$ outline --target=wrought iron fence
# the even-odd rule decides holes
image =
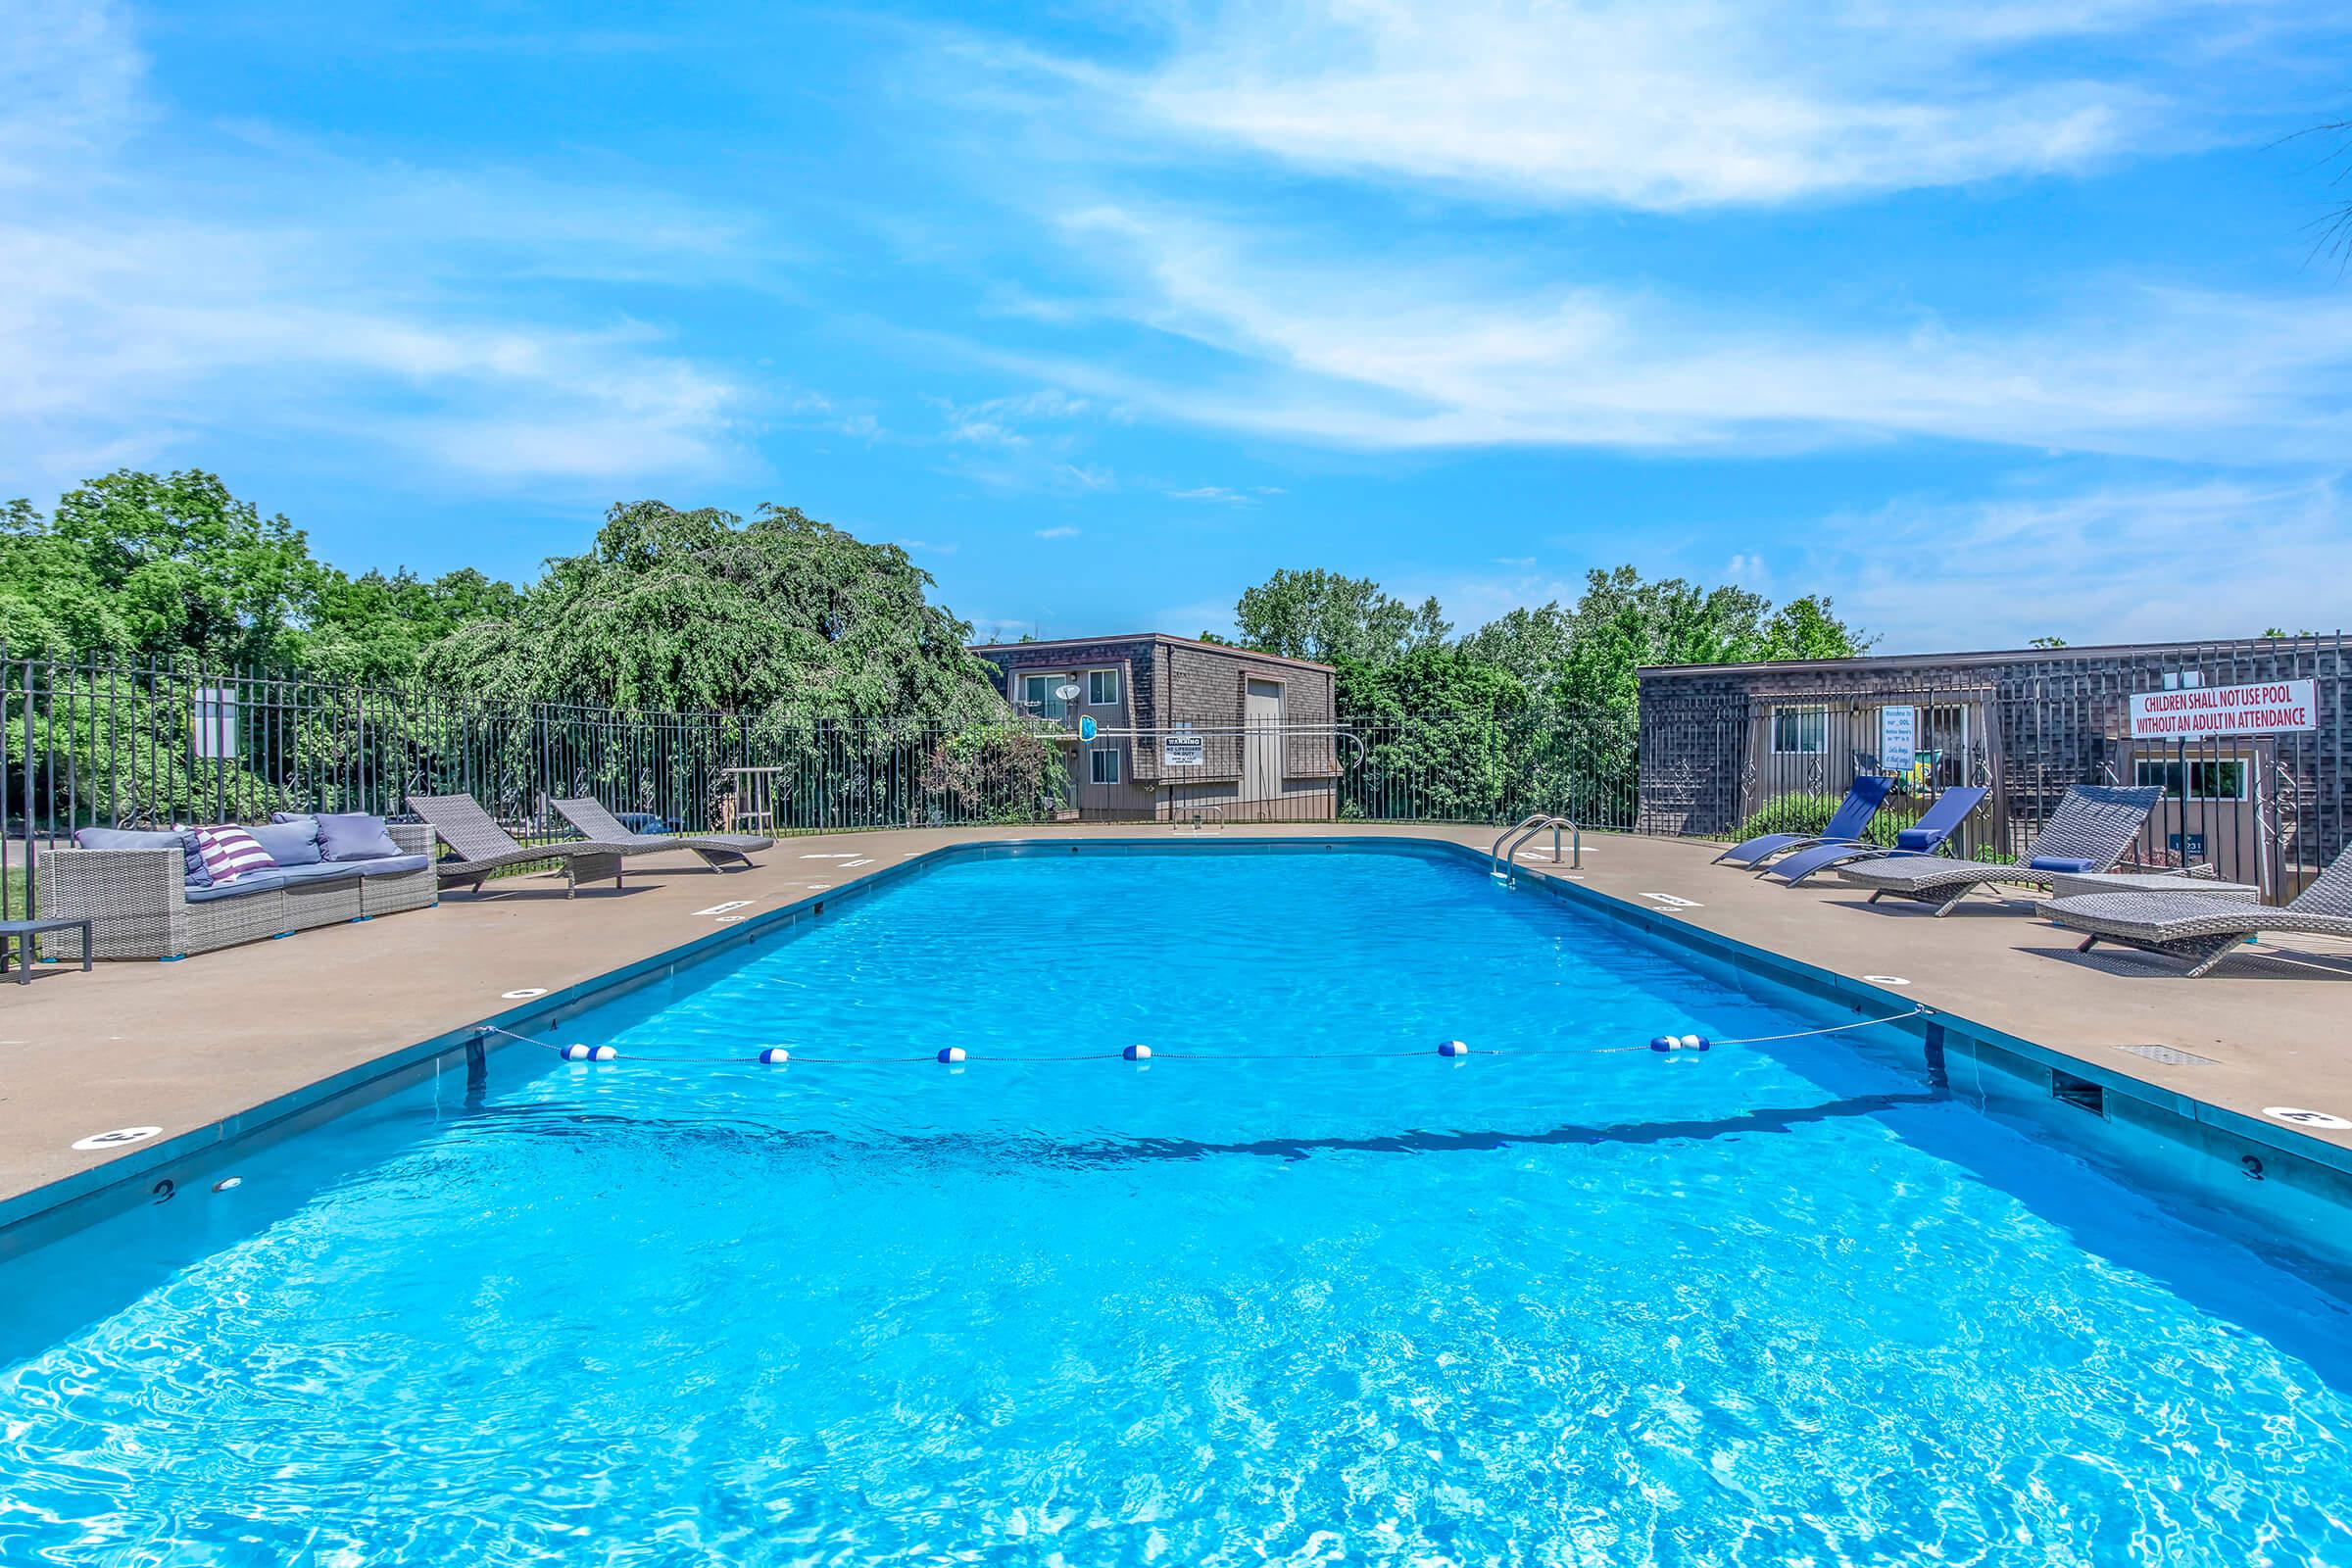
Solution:
[[[1909,821],[1945,788],[1972,784],[1989,792],[1957,840],[1956,853],[1999,859],[2022,855],[2071,784],[2155,784],[2166,792],[2127,861],[2152,867],[2201,862],[2277,900],[2288,899],[2345,849],[2352,806],[2346,736],[2352,732],[2352,664],[2342,633],[2210,643],[2038,651],[2028,654],[1647,672],[1642,688],[1641,830],[1723,837],[1796,797],[1835,798],[1856,772],[1894,772],[1898,787],[1882,818],[1887,827]],[[2312,727],[2272,734],[2133,738],[2130,710],[2133,694],[2310,682]],[[1882,717],[1890,709],[1909,710],[1916,752],[1911,766],[1889,770],[1879,754]]]
[[[863,828],[1056,820],[1068,807],[1067,771],[1054,748],[1014,722],[951,727],[891,718],[800,722],[703,712],[625,711],[586,705],[484,700],[402,685],[360,685],[272,672],[209,670],[169,663],[0,659],[0,732],[5,734],[6,855],[0,858],[0,906],[20,915],[31,909],[34,860],[85,826],[145,827],[267,819],[272,811],[353,810],[399,816],[411,793],[469,793],[525,841],[574,836],[551,808],[555,798],[593,795],[617,812],[688,831],[753,829],[782,834]]]

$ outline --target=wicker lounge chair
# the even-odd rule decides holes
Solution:
[[[1898,831],[1893,847],[1881,847],[1862,843],[1821,844],[1798,850],[1763,867],[1758,874],[1795,887],[1818,872],[1850,863],[1884,858],[1894,859],[1936,855],[1989,792],[1985,788],[1971,786],[1944,790],[1913,825]]]
[[[408,808],[429,824],[455,856],[436,864],[440,888],[466,887],[477,891],[494,870],[536,861],[559,861],[566,877],[566,898],[574,895],[580,880],[600,881],[610,876],[617,888],[621,885],[623,847],[614,844],[569,842],[526,847],[516,842],[469,796],[409,796]]]
[[[2037,912],[2062,926],[2087,934],[2078,950],[2086,952],[2102,940],[2188,960],[2190,979],[2206,974],[2247,939],[2262,931],[2352,938],[2352,850],[2345,851],[2321,876],[2285,906],[2272,907],[2185,888],[2161,892],[2106,892],[2046,901],[2037,906]]]
[[[1871,903],[1889,895],[1936,905],[1935,914],[1944,916],[1973,891],[1991,883],[2033,883],[2046,886],[2052,874],[2104,870],[2112,866],[2135,838],[2163,792],[2160,786],[2132,787],[2082,785],[2070,787],[2018,864],[2003,864],[1926,857],[1874,859],[1838,867],[1840,880],[1871,891]]]
[[[589,840],[618,846],[629,855],[689,851],[701,857],[711,868],[723,870],[730,861],[739,868],[752,867],[751,854],[772,848],[773,838],[756,835],[675,835],[632,832],[600,803],[591,798],[554,800],[554,808]]]
[[[1729,861],[1751,869],[1778,855],[1825,844],[1863,844],[1863,834],[1892,786],[1894,780],[1882,775],[1857,775],[1840,805],[1819,834],[1776,833],[1753,837],[1727,850],[1717,857],[1715,863]]]

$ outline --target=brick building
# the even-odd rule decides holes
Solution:
[[[2225,874],[2287,895],[2344,848],[2352,769],[2346,766],[2352,674],[2341,635],[1648,668],[1640,671],[1640,823],[1644,831],[1726,835],[1772,801],[1792,793],[1839,794],[1856,772],[1879,771],[1889,710],[1910,730],[1917,760],[1904,773],[1898,809],[1954,785],[1985,785],[1993,794],[1963,839],[1963,853],[2018,851],[2070,783],[2098,781],[2165,785],[2169,797],[2152,818],[2139,853],[2149,861],[2209,860]],[[2129,713],[2132,694],[2310,680],[2318,727],[2293,733],[2134,741]]]
[[[1336,814],[1338,772],[1332,666],[1158,633],[986,645],[971,650],[998,669],[1002,689],[1018,711],[1052,730],[1069,750],[1077,807],[1087,819],[1180,819],[1200,812],[1234,819],[1326,820]],[[1085,720],[1093,720],[1094,739],[1079,738]]]

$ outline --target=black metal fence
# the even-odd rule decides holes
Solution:
[[[1913,709],[1915,751],[1880,826],[1891,830],[1954,785],[1983,785],[1991,797],[1955,842],[1957,853],[1997,858],[2021,853],[2070,783],[2158,783],[2169,793],[2133,857],[2147,865],[2202,860],[2285,898],[2344,848],[2348,814],[2346,644],[2337,637],[2223,645],[2165,656],[2175,669],[2107,650],[2036,656],[2021,666],[1895,662],[1682,672],[1644,684],[1641,709],[1359,716],[1283,736],[1256,767],[1244,730],[1200,733],[1200,767],[1158,779],[1161,818],[1210,811],[1226,821],[1326,819],[1504,823],[1545,810],[1592,828],[1716,837],[1823,815],[1856,771],[1879,771],[1878,729],[1888,707]],[[1020,718],[953,727],[881,717],[817,722],[480,699],[404,686],[363,686],[286,674],[82,661],[0,660],[6,833],[0,898],[12,914],[30,908],[35,861],[85,825],[134,827],[266,819],[272,810],[363,810],[397,816],[412,793],[470,793],[522,839],[571,836],[549,803],[581,794],[682,830],[817,831],[1073,820],[1082,815],[1089,752],[1054,727]],[[2126,700],[2192,667],[2205,682],[2314,681],[2318,727],[2272,737],[2132,741]],[[1217,765],[1227,736],[1241,735],[1230,770]]]
[[[953,727],[885,718],[810,723],[711,713],[624,711],[585,705],[483,700],[407,686],[364,686],[270,672],[220,672],[173,664],[0,660],[0,731],[5,733],[5,857],[0,858],[0,906],[20,915],[32,907],[35,860],[85,826],[145,827],[266,820],[272,811],[353,810],[399,816],[411,793],[469,793],[523,841],[573,836],[550,806],[559,797],[595,796],[611,808],[689,831],[743,829],[786,834],[856,828],[1056,820],[1067,809],[1068,772],[1056,748],[1016,721]]]
[[[2145,647],[2038,651],[2028,654],[1651,672],[1643,681],[1641,749],[1641,831],[1717,836],[1734,833],[1794,799],[1835,797],[1855,773],[1884,771],[1882,719],[1890,709],[1908,713],[1916,760],[1901,770],[1885,826],[1914,818],[1943,789],[1970,784],[1990,792],[1956,843],[1958,853],[1997,859],[2021,855],[2073,783],[2159,785],[2166,793],[2128,859],[2151,867],[2202,862],[2283,901],[2344,851],[2352,818],[2352,771],[2345,753],[2352,730],[2352,651],[2341,633]],[[2309,727],[2269,734],[2133,736],[2132,696],[2265,686],[2300,690],[2309,682]]]

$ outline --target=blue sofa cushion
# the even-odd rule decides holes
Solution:
[[[250,873],[226,884],[190,885],[184,889],[184,900],[191,905],[233,899],[281,888],[291,873],[273,869]]]
[[[180,852],[183,883],[190,889],[209,887],[212,881],[193,833],[176,829],[155,830],[132,830],[91,826],[76,829],[73,837],[77,848],[92,850],[142,850],[172,849]]]
[[[388,833],[384,818],[367,813],[318,813],[317,818],[322,859],[331,862],[352,861],[397,857],[404,853]]]
[[[74,841],[78,848],[94,850],[148,850],[168,848],[184,851],[183,837],[177,830],[131,830],[93,826],[74,829]]]
[[[1945,836],[1933,829],[1914,828],[1900,829],[1896,836],[1896,848],[1925,853],[1937,847]]]
[[[398,874],[425,869],[432,863],[428,857],[419,854],[395,856],[356,861],[325,861],[284,869],[280,874],[280,885],[343,881],[359,878]]]
[[[276,813],[271,824],[248,827],[247,831],[283,868],[318,863],[323,858],[317,819],[311,816]]]
[[[2086,858],[2054,857],[2034,857],[2028,863],[2030,869],[2065,873],[2078,873],[2095,871],[2099,867],[2091,860]]]
[[[343,867],[364,877],[374,877],[399,874],[427,869],[433,862],[431,857],[421,854],[404,854],[348,863]]]

